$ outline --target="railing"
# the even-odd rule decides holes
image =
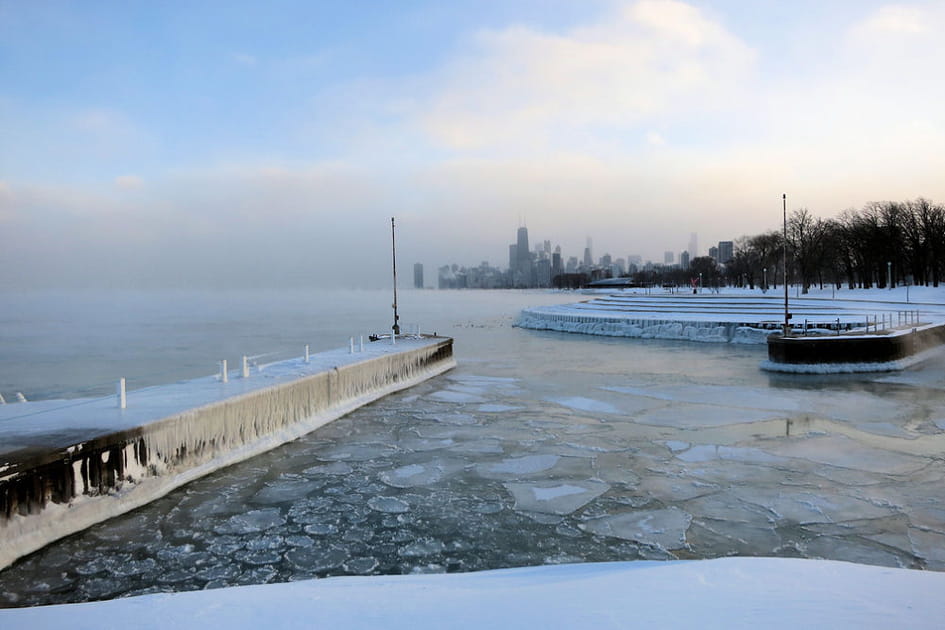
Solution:
[[[19,415],[5,417],[4,420],[13,420],[58,410],[92,403],[114,397],[118,408],[125,409],[128,403],[128,391],[126,377],[121,377],[116,381],[95,384],[76,390],[46,392],[43,396],[44,400],[63,399],[64,404],[57,406],[40,409],[32,409]],[[295,358],[301,358],[307,365],[311,360],[310,344],[306,344],[301,357],[292,351],[281,351],[242,356],[238,373],[241,379],[251,378],[252,373],[261,373],[268,365]],[[395,345],[398,338],[416,338],[420,336],[420,324],[403,324],[399,335],[389,337],[389,342]],[[217,371],[213,376],[222,383],[228,383],[236,371],[228,370],[228,360],[222,359],[217,362]],[[137,380],[158,381],[173,382],[180,373],[162,372],[140,375]],[[364,352],[366,335],[359,335],[348,339],[348,348],[349,354]],[[13,401],[9,401],[0,393],[0,405],[4,405],[29,402],[22,392],[15,392]],[[83,392],[99,392],[110,387],[115,382],[115,395],[83,396]],[[162,385],[147,385],[134,391],[142,391]]]

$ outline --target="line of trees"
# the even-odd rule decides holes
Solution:
[[[945,206],[921,198],[905,202],[871,202],[861,210],[847,209],[834,219],[815,218],[806,208],[793,211],[787,221],[787,274],[789,284],[799,283],[804,293],[811,287],[833,284],[838,288],[846,284],[848,288],[884,288],[907,283],[938,287],[945,277]],[[735,241],[734,258],[715,273],[722,274],[725,283],[735,286],[776,286],[783,275],[782,230],[774,230],[755,236],[745,236]],[[706,260],[695,259],[700,266],[706,266]]]

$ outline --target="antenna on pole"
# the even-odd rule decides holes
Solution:
[[[397,335],[400,334],[399,318],[397,310],[397,285],[396,262],[395,235],[395,228],[394,217],[391,217],[392,245],[392,257],[393,279],[393,309],[394,317],[392,329],[393,335]]]
[[[782,244],[784,297],[784,316],[783,335],[788,337],[790,330],[790,325],[789,321],[791,317],[789,311],[789,294],[787,280],[787,233],[786,210],[786,194],[782,194],[783,208],[783,235]]]

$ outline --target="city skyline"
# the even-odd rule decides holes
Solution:
[[[582,258],[564,251],[560,244],[553,246],[551,239],[535,240],[535,245],[529,249],[528,227],[523,225],[516,230],[516,242],[509,244],[508,266],[494,265],[488,260],[469,265],[453,262],[437,265],[437,280],[435,285],[422,283],[423,263],[414,263],[415,276],[419,267],[421,282],[414,281],[414,288],[435,288],[446,289],[469,288],[543,288],[561,285],[568,286],[593,280],[626,276],[640,271],[688,269],[692,259],[704,257],[712,258],[722,268],[734,258],[735,244],[733,240],[719,241],[704,254],[698,250],[698,234],[689,234],[689,248],[676,253],[668,250],[664,251],[662,261],[654,261],[633,253],[622,256],[605,252],[598,257],[594,257],[592,237],[587,236]],[[568,280],[555,280],[559,276],[573,276]],[[583,281],[576,276],[584,276]]]
[[[764,232],[780,225],[781,193],[788,193],[788,211],[805,208],[820,218],[888,199],[945,198],[945,83],[937,79],[945,62],[945,6],[940,2],[741,2],[734,0],[544,0],[410,1],[383,6],[281,0],[274,3],[34,3],[0,0],[0,283],[0,289],[57,286],[389,286],[389,216],[398,217],[398,254],[433,269],[444,260],[506,262],[508,231],[524,222],[558,237],[563,251],[582,259],[587,235],[594,235],[594,250],[622,257],[633,251],[653,261],[687,248],[681,225],[710,242]]]

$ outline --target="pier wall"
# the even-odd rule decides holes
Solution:
[[[768,348],[769,360],[763,364],[763,368],[774,371],[807,372],[840,371],[881,371],[901,369],[914,358],[921,358],[923,354],[945,343],[945,324],[939,323],[914,327],[910,330],[892,331],[885,333],[820,337],[786,337],[775,335],[768,338]],[[849,369],[838,369],[846,365]]]
[[[348,363],[289,381],[190,409],[137,426],[56,449],[21,454],[0,465],[0,569],[48,543],[149,502],[194,479],[297,438],[357,408],[393,392],[409,387],[455,367],[451,338],[436,338],[426,343]]]
[[[609,316],[593,314],[566,314],[524,310],[515,325],[530,329],[607,336],[653,339],[681,340],[716,343],[764,344],[769,334],[780,329],[774,324],[768,327],[760,324],[714,321],[684,321],[672,319],[637,318],[622,316]]]

